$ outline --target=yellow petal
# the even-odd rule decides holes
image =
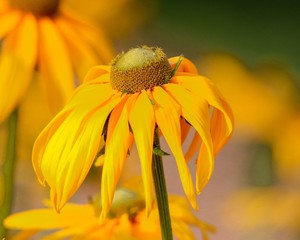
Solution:
[[[0,60],[0,94],[1,98],[0,105],[0,123],[4,120],[17,105],[23,96],[31,80],[36,62],[37,52],[37,28],[35,18],[31,15],[28,14],[20,26],[16,29],[8,36],[3,44],[3,48]]]
[[[109,84],[88,84],[80,87],[80,91],[75,92],[74,96],[65,108],[43,131],[36,140],[33,151],[33,163],[37,174],[41,174],[49,185],[51,189],[51,199],[57,211],[59,211],[65,203],[75,192],[82,183],[95,159],[100,143],[102,130],[107,117],[114,106],[120,101],[120,97],[111,98],[113,92]],[[67,116],[61,117],[67,113]]]
[[[62,107],[70,97],[75,87],[74,73],[70,57],[67,48],[66,44],[63,39],[56,26],[49,18],[43,18],[39,20],[40,36],[40,49],[39,64],[41,76],[44,83],[44,87],[47,94],[49,103],[52,110],[56,112],[62,108]]]
[[[232,133],[233,127],[233,121],[231,111],[229,113],[229,107],[226,103],[221,94],[218,90],[209,79],[206,78],[201,76],[176,76],[171,79],[171,83],[176,83],[187,89],[187,90],[191,92],[195,95],[204,99],[207,100],[210,105],[220,110],[223,114],[225,119],[226,125],[226,130],[228,135]],[[225,102],[226,106],[223,106]]]
[[[79,78],[80,82],[82,82],[87,71],[93,66],[100,64],[101,62],[100,58],[94,50],[84,38],[84,37],[79,34],[78,33],[76,28],[68,22],[65,18],[60,17],[55,19],[55,22],[61,34],[64,38],[67,44],[72,61],[75,68],[76,73]]]
[[[223,106],[223,112],[218,109],[214,109],[211,120],[211,132],[214,148],[214,153],[216,156],[221,149],[227,142],[230,138],[233,132],[232,129],[232,125],[234,124],[234,120],[233,115],[231,109],[227,103],[224,100],[220,99],[221,102]],[[226,119],[226,115],[223,113],[226,112],[231,121],[231,127],[228,127]]]
[[[180,119],[181,127],[181,143],[183,144],[187,137],[191,126],[188,124],[184,118],[182,118]]]
[[[130,98],[129,102],[125,101],[129,99],[127,94],[123,99],[113,110],[110,116],[107,135],[105,151],[105,156],[102,174],[101,190],[102,210],[100,217],[100,222],[104,221],[109,210],[113,199],[115,189],[121,174],[128,152],[130,135],[128,121],[128,109],[127,104],[134,100],[135,95]]]
[[[7,228],[14,229],[21,229],[23,230],[28,229],[45,230],[49,230],[58,228],[62,228],[76,224],[81,224],[83,219],[88,219],[92,217],[94,213],[91,205],[86,205],[68,204],[60,214],[56,213],[53,209],[40,209],[30,210],[18,213],[13,214],[8,217],[4,220],[4,224]]]
[[[2,38],[15,28],[21,19],[21,13],[18,11],[10,11],[6,13],[5,13],[0,16],[0,39]]]
[[[199,148],[201,141],[200,135],[196,132],[194,135],[194,136],[190,145],[185,155],[185,158],[187,162],[193,157],[195,153]]]
[[[129,122],[132,129],[137,148],[139,154],[142,171],[142,177],[144,185],[145,198],[146,204],[146,212],[149,216],[151,209],[153,197],[152,191],[152,153],[153,147],[154,131],[155,123],[154,116],[153,107],[147,94],[144,90],[137,99],[135,104],[132,108],[130,112]]]
[[[84,80],[84,82],[88,82],[93,80],[100,79],[102,75],[109,73],[110,73],[111,66],[105,65],[101,65],[103,66],[95,66],[90,69],[87,74]],[[101,81],[101,82],[106,83],[110,82],[110,78],[107,78],[105,82],[103,78]]]
[[[182,107],[182,114],[185,119],[194,127],[200,136],[203,142],[201,147],[202,151],[198,157],[197,164],[197,172],[196,177],[197,181],[196,183],[197,193],[200,193],[212,174],[214,157],[213,154],[213,148],[212,141],[210,133],[210,122],[209,109],[208,105],[205,100],[198,96],[194,95],[190,92],[178,85],[174,84],[166,84],[164,87],[178,102]]]
[[[189,170],[185,161],[181,146],[180,118],[180,108],[176,102],[160,87],[155,87],[153,91],[153,96],[155,103],[154,107],[155,113],[156,122],[159,128],[166,140],[176,160],[178,169],[183,187],[185,192],[193,207],[197,208],[196,198],[194,188]]]
[[[195,237],[192,231],[188,225],[183,221],[179,219],[172,219],[172,229],[173,231],[175,236],[179,239],[191,240],[195,240]]]
[[[182,59],[183,59],[177,70],[177,72],[185,72],[194,74],[198,74],[198,71],[196,67],[191,61],[186,58],[183,57]],[[170,58],[168,59],[170,63],[173,70],[177,63],[180,58],[179,56],[177,57]]]

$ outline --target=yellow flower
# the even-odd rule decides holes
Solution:
[[[84,180],[96,157],[105,153],[100,159],[103,163],[102,183],[101,187],[102,205],[102,219],[104,219],[110,207],[116,186],[134,138],[140,158],[142,177],[145,194],[147,212],[150,213],[152,202],[152,160],[154,131],[156,124],[168,144],[175,158],[184,190],[193,207],[197,208],[195,192],[187,162],[200,147],[196,163],[196,189],[199,194],[210,178],[213,170],[214,157],[227,141],[232,133],[232,118],[230,108],[212,83],[206,78],[197,74],[196,68],[189,60],[176,57],[168,60],[163,52],[159,49],[143,47],[133,49],[117,57],[111,66],[97,66],[91,69],[86,78],[84,84],[77,89],[66,106],[48,125],[41,133],[35,143],[33,151],[33,165],[39,180],[44,185],[46,181],[50,187],[50,197],[56,210],[60,211],[67,201],[77,190]],[[185,157],[181,145],[190,129],[190,125],[196,129],[194,136]],[[100,145],[102,134],[106,145],[101,150]]]
[[[43,236],[38,239],[120,239],[137,240],[141,239],[146,240],[161,239],[158,211],[154,209],[149,217],[146,216],[146,212],[143,206],[138,202],[134,204],[130,204],[133,192],[122,190],[118,190],[115,192],[121,195],[119,201],[123,205],[126,212],[122,212],[118,210],[119,215],[112,215],[103,224],[99,224],[99,219],[97,215],[97,210],[94,205],[90,204],[78,205],[80,204],[67,204],[60,214],[48,208],[31,210],[14,214],[8,217],[4,222],[7,228],[20,230],[22,231],[9,239],[28,239],[38,233]],[[176,196],[170,196],[170,210],[172,221],[172,227],[174,231],[174,235],[179,239],[190,240],[196,239],[189,226],[193,226],[199,228],[202,232],[203,239],[208,239],[208,233],[214,231],[213,227],[201,221],[194,216],[189,207],[187,202],[183,198]],[[116,204],[117,208],[120,206]]]
[[[81,80],[87,69],[96,64],[108,62],[111,57],[111,48],[105,39],[102,33],[98,31],[83,21],[76,19],[71,12],[66,9],[59,0],[43,0],[39,1],[27,0],[2,0],[0,3],[0,38],[2,41],[0,61],[0,121],[1,123],[20,102],[26,91],[31,81],[35,70],[38,71],[45,90],[48,96],[52,109],[57,110],[61,108],[65,102],[70,96],[76,85],[74,78],[76,76]]]

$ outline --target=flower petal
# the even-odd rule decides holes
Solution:
[[[43,18],[39,20],[40,36],[40,53],[39,64],[41,76],[44,83],[44,87],[48,97],[50,106],[53,111],[56,112],[62,108],[71,95],[75,87],[74,73],[67,47],[65,43],[54,22],[47,18]]]
[[[20,12],[18,11],[10,11],[6,13],[5,13],[0,16],[0,39],[4,37],[11,31],[15,28],[20,21],[22,16]]]
[[[137,99],[135,104],[130,112],[129,120],[133,133],[139,155],[142,171],[142,177],[144,185],[145,198],[146,204],[146,212],[149,216],[151,209],[153,197],[152,181],[153,183],[152,174],[152,155],[154,135],[155,122],[154,117],[153,107],[146,92],[142,90],[142,92]]]
[[[3,44],[2,53],[0,59],[0,94],[1,98],[0,105],[0,123],[4,120],[17,105],[24,94],[29,84],[33,74],[37,56],[37,32],[36,19],[31,15],[29,14],[23,21],[21,25],[11,33],[10,33]]]
[[[129,145],[129,140],[130,136],[128,120],[128,104],[135,99],[136,95],[130,96],[127,95],[122,98],[122,100],[113,110],[111,114],[109,119],[107,136],[105,148],[105,156],[102,174],[101,191],[102,211],[100,217],[100,222],[104,221],[109,210],[113,199],[115,189],[120,176],[128,153]]]
[[[185,155],[185,158],[187,162],[192,158],[195,153],[199,148],[201,142],[201,138],[199,134],[196,132],[194,135],[194,136],[190,145]]]
[[[205,185],[208,181],[212,173],[214,157],[213,152],[213,148],[212,141],[210,133],[210,124],[209,107],[205,100],[200,97],[195,95],[178,85],[174,84],[166,84],[164,87],[178,102],[182,107],[182,114],[185,119],[194,127],[200,136],[203,142],[201,149],[203,149],[200,155],[198,155],[197,166],[196,183],[197,193],[199,194]],[[201,161],[205,161],[205,163]]]
[[[101,76],[108,73],[109,73],[111,68],[110,66],[103,65],[101,66],[95,66],[90,69],[87,74],[84,80],[84,82],[89,82],[89,81],[101,79],[101,82],[106,83],[110,82],[110,77],[107,78],[105,82],[102,76],[102,79]]]
[[[228,104],[224,100],[220,99],[221,102],[223,107],[223,111],[221,111],[218,109],[214,109],[211,120],[211,132],[214,148],[214,153],[216,156],[221,149],[227,142],[230,138],[233,132],[232,129],[232,125],[234,124],[234,120],[233,115],[231,109]],[[231,126],[226,125],[228,124],[225,113],[224,112],[226,112],[231,121]]]
[[[196,67],[191,61],[186,58],[182,57],[183,59],[177,71],[178,72],[185,72],[194,74],[198,74],[198,71]],[[171,65],[171,66],[173,70],[180,58],[179,56],[171,58],[168,59]]]
[[[183,144],[187,137],[190,129],[191,128],[190,124],[188,124],[184,118],[182,118],[180,119],[181,129],[181,143]]]
[[[180,108],[176,102],[160,87],[155,87],[153,91],[153,97],[155,102],[154,109],[155,116],[157,125],[165,138],[176,160],[178,169],[184,190],[193,207],[196,209],[197,208],[196,198],[194,188],[189,170],[185,161],[181,146],[180,118]]]
[[[108,115],[115,105],[120,101],[120,97],[111,98],[114,92],[111,88],[109,84],[86,84],[81,87],[75,92],[73,97],[63,111],[54,118],[38,137],[35,143],[33,151],[33,163],[36,171],[42,180],[44,178],[51,188],[51,199],[57,211],[61,209],[65,203],[75,192],[82,183],[95,159],[100,143],[102,130]],[[67,116],[63,116],[68,111]]]

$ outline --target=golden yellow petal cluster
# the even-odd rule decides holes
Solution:
[[[0,40],[2,41],[0,61],[0,123],[3,122],[16,106],[18,106],[29,86],[35,72],[38,71],[38,75],[43,84],[43,91],[47,94],[50,107],[55,112],[60,110],[78,84],[78,79],[82,80],[87,70],[92,66],[102,63],[106,63],[111,59],[112,53],[111,46],[101,32],[80,19],[77,19],[76,15],[70,11],[57,0],[42,0],[38,1],[26,0],[2,0],[0,3]]]
[[[29,239],[39,233],[42,239],[108,239],[117,240],[121,239],[144,240],[161,239],[159,219],[157,207],[156,207],[148,218],[144,208],[133,210],[130,212],[120,212],[118,216],[109,217],[104,223],[99,224],[99,219],[92,204],[86,204],[82,205],[68,203],[60,214],[56,213],[53,209],[45,208],[31,210],[14,214],[8,217],[4,222],[7,228],[11,229],[20,230],[16,235],[12,235],[10,239]],[[203,240],[207,240],[209,232],[214,232],[214,228],[198,219],[194,216],[185,199],[177,196],[170,196],[170,209],[174,234],[178,239],[191,240],[197,239],[190,227],[195,227],[200,230]],[[122,199],[124,205],[128,202]]]
[[[133,93],[126,93],[113,89],[111,82],[111,66],[97,66],[91,69],[87,75],[83,84],[75,90],[70,100],[66,105],[46,127],[36,140],[33,151],[33,165],[39,180],[43,184],[47,183],[50,188],[50,198],[56,210],[60,211],[69,199],[78,189],[87,175],[99,152],[103,154],[103,167],[101,187],[102,209],[101,220],[105,219],[111,205],[116,187],[134,140],[139,155],[146,202],[146,213],[150,212],[153,199],[152,162],[154,130],[157,125],[175,159],[184,191],[193,207],[197,209],[196,194],[201,192],[209,180],[213,170],[214,158],[231,136],[233,128],[233,119],[230,108],[222,96],[210,80],[198,74],[194,64],[185,58],[176,57],[168,59],[174,74],[166,83]],[[196,190],[187,163],[199,148],[199,152],[196,158]],[[182,144],[191,127],[195,129],[193,139],[186,155],[182,152]],[[104,138],[104,146],[99,145]],[[178,67],[178,60],[182,61]]]

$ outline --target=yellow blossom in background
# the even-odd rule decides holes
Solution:
[[[218,53],[214,54],[209,54],[201,59],[199,66],[204,74],[211,78],[214,83],[219,87],[232,108],[235,118],[236,124],[238,129],[251,134],[259,139],[271,142],[276,135],[276,131],[280,130],[283,124],[294,111],[292,104],[294,97],[293,85],[291,84],[291,80],[288,75],[282,73],[269,70],[262,68],[258,71],[248,69],[243,63],[236,58],[226,53]]]
[[[50,106],[55,111],[59,110],[70,96],[73,90],[78,83],[78,79],[81,80],[87,69],[96,64],[102,63],[106,63],[111,59],[112,53],[111,45],[107,41],[102,32],[79,19],[58,0],[43,0],[39,1],[25,0],[2,0],[0,3],[0,39],[2,40],[0,62],[0,122],[2,122],[20,102],[24,95],[33,77],[34,72],[37,70],[40,75],[40,80],[43,84],[43,89],[47,94]]]
[[[111,36],[115,38],[119,38],[139,27],[153,16],[157,8],[158,2],[157,0],[146,0],[142,1],[136,0],[116,0],[106,1],[90,0],[86,1],[76,0],[63,0],[71,7],[76,11],[80,10],[80,13],[90,19],[94,23],[98,26],[105,27],[105,30],[108,31]]]
[[[112,239],[144,240],[161,239],[160,226],[158,212],[156,206],[148,218],[144,207],[143,200],[139,199],[134,193],[129,191],[120,189],[116,191],[116,198],[113,203],[111,216],[102,224],[99,224],[99,218],[96,204],[67,204],[60,214],[56,213],[53,209],[47,208],[31,210],[14,214],[10,216],[4,221],[7,228],[11,229],[22,230],[9,238],[13,240],[22,239],[29,239],[39,232],[39,239]],[[208,240],[208,232],[214,232],[214,228],[196,218],[191,211],[186,200],[181,197],[171,195],[169,204],[172,221],[172,227],[174,231],[174,235],[179,239],[186,240],[191,240],[196,239],[194,234],[190,228],[192,226],[197,228],[201,231],[203,239]]]
[[[47,183],[50,187],[50,197],[55,209],[59,212],[69,199],[77,190],[84,180],[96,158],[102,154],[96,164],[103,165],[101,192],[102,200],[102,214],[100,218],[104,219],[109,210],[120,175],[134,140],[139,154],[146,201],[146,212],[150,212],[153,198],[152,193],[152,161],[154,130],[156,125],[168,144],[175,158],[184,190],[193,207],[197,208],[194,186],[187,163],[197,150],[200,149],[196,162],[196,189],[199,194],[210,179],[213,169],[214,157],[228,140],[232,133],[232,117],[230,108],[214,85],[205,77],[198,75],[197,70],[193,64],[185,58],[175,57],[168,60],[163,52],[156,48],[143,47],[133,49],[117,57],[111,66],[97,66],[91,69],[84,82],[74,93],[70,100],[64,108],[48,125],[39,136],[35,143],[33,151],[33,165],[39,180],[43,184]],[[194,137],[187,152],[185,157],[181,146],[192,125],[195,129]],[[105,142],[104,147],[100,147],[102,134]]]

